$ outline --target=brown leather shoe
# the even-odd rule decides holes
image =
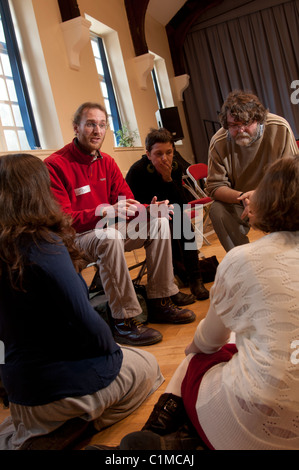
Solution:
[[[209,298],[209,292],[205,287],[202,280],[200,279],[196,279],[190,283],[190,287],[191,293],[195,296],[197,300],[205,300]]]
[[[153,323],[178,324],[190,323],[194,321],[196,317],[193,311],[187,309],[183,309],[179,307],[173,303],[170,297],[155,299],[148,299],[148,307],[149,321]]]
[[[176,305],[179,306],[184,306],[189,305],[195,303],[196,299],[194,295],[192,294],[186,294],[179,291],[178,293],[172,296],[171,297],[172,302]]]
[[[154,344],[162,340],[162,335],[159,331],[145,326],[139,322],[134,318],[120,319],[113,319],[113,334],[114,338],[117,343],[135,346],[144,346]]]

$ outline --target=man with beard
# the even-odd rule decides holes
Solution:
[[[298,150],[295,138],[289,124],[284,118],[268,112],[260,101],[258,97],[250,92],[237,90],[230,93],[222,107],[219,117],[222,126],[212,138],[210,143],[208,164],[209,168],[206,184],[206,191],[214,200],[210,212],[210,217],[215,231],[224,249],[228,251],[234,247],[250,242],[247,235],[250,229],[247,215],[249,199],[262,177],[267,166],[274,161],[287,155],[295,155]]]

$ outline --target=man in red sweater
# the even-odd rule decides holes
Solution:
[[[104,290],[107,296],[113,319],[115,340],[120,343],[138,346],[156,343],[162,339],[161,333],[136,321],[135,317],[141,313],[141,308],[136,296],[123,251],[130,251],[144,246],[146,252],[147,274],[148,282],[147,289],[149,320],[156,323],[171,323],[182,324],[194,321],[196,315],[190,310],[177,307],[194,302],[194,297],[180,292],[174,281],[172,263],[171,238],[169,234],[169,223],[167,217],[148,218],[146,209],[136,201],[119,168],[112,157],[100,151],[107,130],[107,114],[105,108],[96,103],[83,103],[74,114],[73,125],[76,137],[72,142],[44,160],[50,173],[52,189],[63,210],[72,217],[74,227],[77,233],[77,243],[86,254],[89,262],[96,261]],[[145,236],[136,237],[136,225],[130,229],[130,222],[137,213],[145,214]],[[155,203],[168,211],[167,201]]]

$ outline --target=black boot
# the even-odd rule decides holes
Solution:
[[[163,393],[160,397],[148,419],[141,431],[131,433],[125,436],[121,441],[119,447],[109,447],[101,445],[88,446],[85,450],[181,450],[185,451],[190,450],[206,450],[205,445],[200,438],[191,423],[185,411],[182,398],[170,393]]]
[[[163,393],[160,397],[142,430],[146,430],[151,431],[160,435],[170,434],[175,431],[186,421],[187,417],[183,403],[182,398],[177,396],[170,393]]]
[[[186,429],[180,429],[173,433],[162,436],[151,431],[146,431],[132,432],[123,438],[120,443],[119,450],[178,450],[182,451],[195,450],[206,450],[206,446],[195,432],[192,436],[189,432],[187,427]]]
[[[142,431],[130,433],[121,440],[120,446],[120,450],[202,450],[206,447],[199,437],[196,431],[189,420],[184,407],[182,398],[169,393],[166,393],[161,395],[150,416],[143,428]]]

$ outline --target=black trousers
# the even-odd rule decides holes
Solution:
[[[177,217],[174,223],[170,220],[170,225],[172,237],[172,250],[174,274],[178,276],[184,283],[188,284],[193,280],[202,278],[201,270],[199,265],[198,252],[196,245],[195,236],[192,225],[186,215],[182,214],[179,225]]]

